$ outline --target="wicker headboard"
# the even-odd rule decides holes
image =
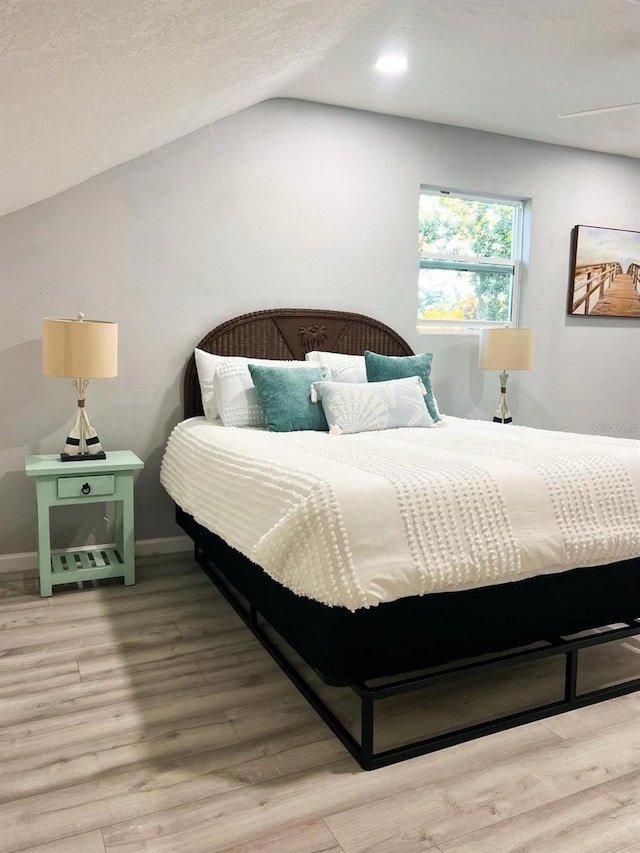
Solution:
[[[221,355],[277,359],[304,359],[305,353],[315,349],[349,354],[361,354],[367,349],[387,355],[412,355],[413,351],[404,339],[383,323],[363,315],[348,312],[307,309],[274,309],[245,314],[227,321],[210,331],[196,346],[200,349]],[[193,353],[186,367],[184,382],[184,418],[203,414],[200,392]]]

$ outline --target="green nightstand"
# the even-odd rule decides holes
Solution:
[[[25,460],[26,475],[36,478],[38,533],[37,537],[40,590],[42,596],[51,596],[53,585],[113,577],[123,577],[125,585],[135,584],[133,475],[134,471],[143,468],[144,463],[131,451],[109,451],[106,459],[87,462],[61,462],[58,454],[27,456]],[[50,507],[115,501],[116,548],[72,549],[52,554],[50,543]]]

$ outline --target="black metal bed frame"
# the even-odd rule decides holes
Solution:
[[[618,627],[585,636],[559,637],[542,646],[518,650],[498,656],[458,665],[445,669],[368,686],[365,681],[349,685],[361,701],[361,739],[359,743],[320,696],[298,671],[262,628],[256,607],[250,602],[245,606],[213,562],[196,543],[194,551],[195,559],[220,592],[291,681],[364,770],[372,770],[467,741],[640,690],[640,677],[578,695],[577,688],[579,650],[640,635],[640,618],[629,619]],[[559,655],[565,655],[564,694],[562,699],[429,737],[379,752],[374,752],[375,701],[419,690],[429,686],[459,679],[472,674],[499,670],[521,663]]]

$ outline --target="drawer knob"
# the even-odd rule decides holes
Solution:
[[[81,491],[83,495],[89,495],[91,491],[91,487],[89,483],[84,483],[81,488]]]

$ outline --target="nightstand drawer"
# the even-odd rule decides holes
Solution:
[[[58,478],[57,483],[57,490],[58,498],[75,498],[85,496],[103,496],[113,494],[115,490],[115,479],[114,475],[101,475],[99,476],[79,476]]]

